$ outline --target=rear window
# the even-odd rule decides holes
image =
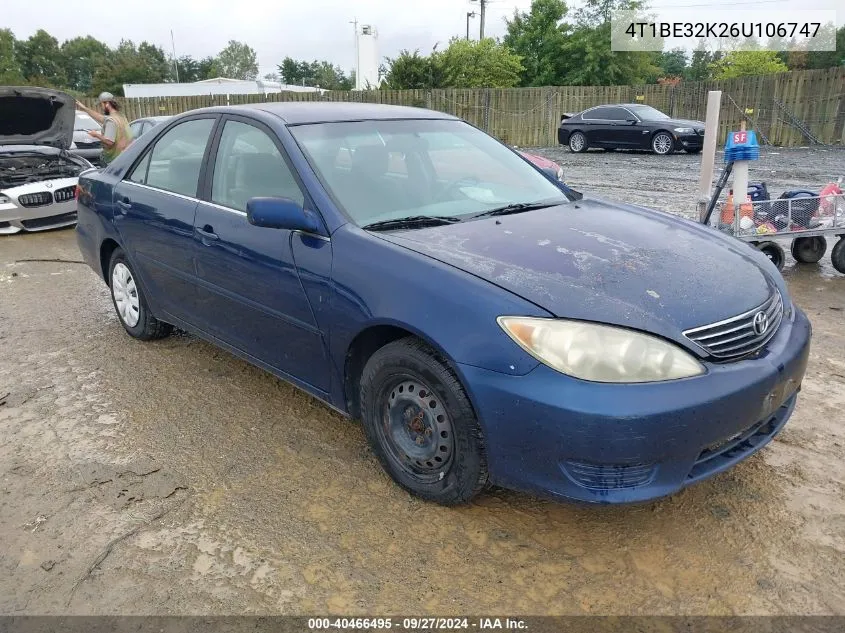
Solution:
[[[74,128],[77,131],[100,130],[100,127],[99,123],[86,113],[76,113]]]

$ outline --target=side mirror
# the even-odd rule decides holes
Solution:
[[[638,123],[638,120],[636,119],[630,119],[630,118],[626,120],[628,123],[633,125],[634,124]]]
[[[252,197],[247,202],[247,219],[250,224],[261,227],[315,233],[319,232],[319,223],[315,214],[305,209],[298,203],[286,198],[268,197]]]

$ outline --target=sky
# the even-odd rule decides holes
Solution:
[[[147,40],[171,52],[171,28],[174,35],[177,56],[188,55],[198,58],[218,53],[230,39],[246,42],[257,51],[261,76],[274,71],[283,58],[328,60],[348,71],[354,67],[355,52],[352,20],[377,27],[380,57],[394,56],[402,49],[418,49],[425,55],[437,42],[442,49],[452,36],[466,36],[466,12],[478,9],[478,3],[465,0],[285,0],[258,2],[223,0],[156,0],[100,2],[73,0],[39,0],[36,12],[30,2],[3,0],[1,26],[12,30],[20,40],[43,28],[62,41],[78,36],[91,35],[114,47],[123,38],[138,42]],[[743,5],[743,9],[759,9],[762,18],[768,9],[839,9],[838,24],[845,18],[838,0],[651,0],[652,7],[689,7],[689,18],[694,19],[704,4],[709,5],[708,18],[721,6]],[[485,30],[489,36],[502,36],[505,31],[504,18],[512,15],[514,8],[527,11],[532,0],[489,0]],[[471,21],[471,33],[478,34],[478,21],[477,17]],[[567,4],[578,7],[578,0]]]

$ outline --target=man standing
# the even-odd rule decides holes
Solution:
[[[94,131],[89,131],[88,134],[100,140],[103,146],[102,159],[105,164],[112,162],[132,141],[132,135],[127,119],[119,112],[120,108],[113,95],[108,92],[102,92],[98,99],[103,112],[90,109],[77,100],[76,104],[77,108],[87,113],[102,125],[102,132]]]

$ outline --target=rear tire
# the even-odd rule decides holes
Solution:
[[[845,274],[845,236],[842,236],[834,246],[831,252],[831,262],[834,268],[840,273]]]
[[[775,242],[770,241],[766,242],[762,242],[756,245],[757,248],[765,254],[780,272],[782,270],[785,262],[785,254],[783,248]]]
[[[574,153],[580,153],[586,151],[588,148],[587,140],[584,134],[579,131],[571,133],[569,140],[569,148]]]
[[[791,246],[791,254],[799,263],[818,263],[822,258],[826,252],[827,244],[825,238],[820,236],[812,237],[799,237],[794,239]]]
[[[109,286],[114,307],[120,321],[127,333],[134,338],[141,340],[153,340],[168,336],[172,331],[172,326],[157,319],[152,315],[140,285],[137,281],[137,277],[122,248],[116,248],[112,254],[109,266]]]
[[[418,339],[409,337],[392,342],[375,352],[364,367],[360,383],[361,416],[368,442],[384,469],[398,485],[418,497],[444,505],[465,504],[484,488],[488,480],[487,465],[481,428],[463,388],[455,374],[440,355]]]
[[[671,135],[666,132],[657,132],[652,139],[652,149],[656,155],[668,155],[674,152],[674,140]]]

